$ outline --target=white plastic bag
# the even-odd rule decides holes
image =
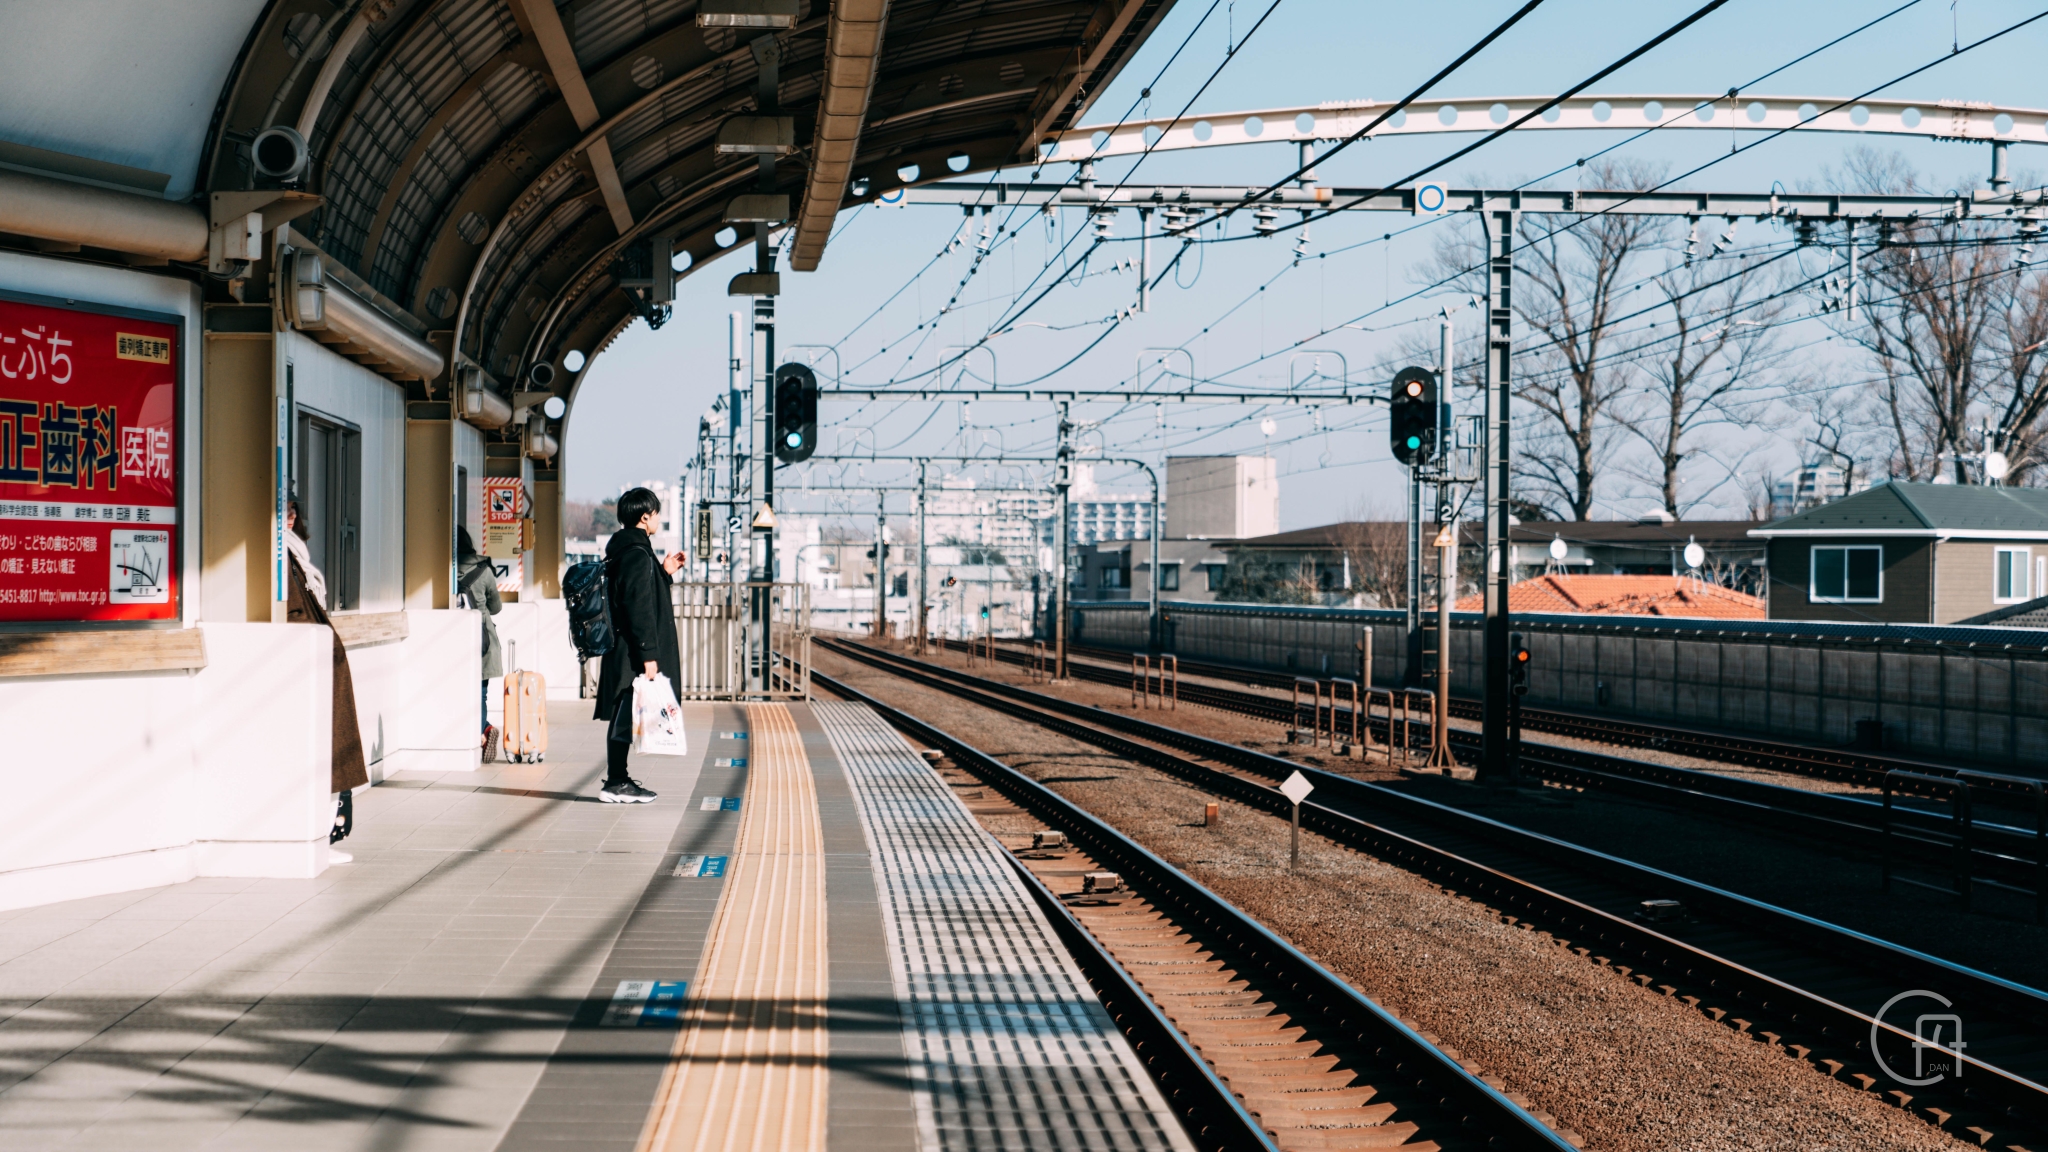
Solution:
[[[638,753],[664,755],[683,755],[687,753],[686,737],[681,710],[671,684],[666,675],[657,675],[653,680],[637,676],[633,681],[634,751]]]

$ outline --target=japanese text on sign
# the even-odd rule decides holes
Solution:
[[[0,622],[175,619],[178,504],[177,325],[0,297]]]

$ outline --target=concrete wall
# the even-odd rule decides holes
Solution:
[[[333,817],[329,793],[331,654],[328,630],[309,625],[205,624],[208,664],[196,671],[15,678],[0,684],[0,729],[8,733],[9,760],[18,769],[0,776],[0,811],[7,834],[0,837],[0,908],[13,908],[182,881],[199,875],[312,877],[326,867],[326,833]]]
[[[1713,621],[1628,622],[1609,617],[1516,616],[1515,627],[1531,636],[1530,705],[1829,746],[1847,745],[1856,737],[1856,721],[1876,719],[1883,723],[1887,750],[1940,762],[2039,775],[2048,759],[2048,634],[2018,629],[1809,625],[1773,621],[1744,626]],[[1238,665],[1316,677],[1359,676],[1361,638],[1372,635],[1372,684],[1400,685],[1405,665],[1403,613],[1396,611],[1167,603],[1161,606],[1168,649],[1191,661]],[[1146,615],[1142,604],[1077,604],[1070,634],[1077,645],[1129,649],[1143,646]],[[1456,613],[1451,642],[1453,693],[1474,698],[1480,694],[1479,614]]]
[[[14,771],[0,775],[0,910],[174,883],[200,876],[312,877],[326,867],[326,835],[331,822],[331,635],[324,627],[264,623],[201,624],[208,663],[198,670],[0,679],[0,724]],[[466,771],[478,766],[476,699],[480,673],[480,638],[476,613],[453,611],[411,611],[405,640],[359,646],[349,651],[361,729],[373,783],[401,770]]]

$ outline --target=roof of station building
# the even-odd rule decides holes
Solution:
[[[242,0],[166,5],[154,0],[106,0],[92,5],[17,5],[0,40],[0,165],[181,202],[252,187],[251,140],[271,125],[302,126],[312,161],[303,189],[321,197],[319,210],[293,222],[297,242],[316,248],[441,349],[509,384],[531,365],[599,351],[636,316],[616,270],[620,253],[637,240],[668,235],[686,272],[749,270],[718,255],[752,251],[744,236],[718,243],[733,196],[766,191],[790,197],[785,267],[802,268],[820,258],[833,213],[900,185],[1035,161],[1040,140],[1071,127],[1146,41],[1175,0],[801,0],[788,30],[698,26],[699,0],[339,0],[332,4]],[[777,164],[773,189],[761,187],[756,155],[720,153],[716,140],[728,119],[757,115],[762,37],[779,44],[778,114],[795,118],[795,152]],[[578,372],[563,371],[553,390],[571,397]],[[822,166],[844,180],[811,179]]]
[[[1918,482],[1887,482],[1755,529],[1752,534],[1761,537],[1811,535],[1923,536],[1928,537],[1975,536],[2006,538],[2048,538],[2048,489],[1941,484]]]

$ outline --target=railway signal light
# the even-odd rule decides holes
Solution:
[[[1529,670],[1531,655],[1526,634],[1519,632],[1511,632],[1509,638],[1510,659],[1509,672],[1509,687],[1514,696],[1526,695],[1529,689]]]
[[[774,454],[782,463],[796,463],[810,458],[817,445],[817,419],[819,387],[815,374],[808,366],[793,362],[781,365],[775,371]]]
[[[1414,466],[1430,463],[1437,454],[1438,426],[1440,419],[1436,374],[1427,369],[1413,366],[1403,369],[1394,377],[1390,398],[1390,439],[1393,456],[1403,464]]]

